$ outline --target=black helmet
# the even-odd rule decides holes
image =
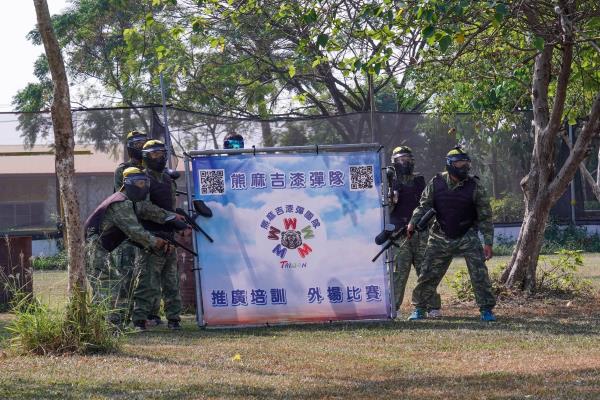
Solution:
[[[158,140],[149,140],[144,144],[142,152],[144,162],[147,167],[155,171],[163,172],[165,168],[167,163],[167,151],[164,143]]]
[[[392,152],[391,159],[394,165],[395,170],[398,175],[412,175],[414,168],[414,157],[412,153],[412,149],[407,146],[397,146]]]
[[[122,190],[124,190],[128,198],[132,201],[140,201],[145,199],[149,191],[149,180],[147,176],[138,168],[134,167],[129,167],[124,170],[123,175],[124,180]]]
[[[126,141],[128,154],[130,158],[138,160],[142,160],[142,149],[145,143],[148,139],[146,134],[138,131],[134,130],[127,133]]]
[[[446,156],[446,170],[452,175],[462,180],[467,178],[468,174],[470,170],[470,162],[471,160],[468,154],[464,151],[463,151],[461,146],[458,145],[448,152]],[[459,168],[455,167],[454,163],[458,161],[468,161],[467,165],[465,165]]]

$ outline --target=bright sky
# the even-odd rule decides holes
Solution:
[[[24,88],[26,84],[35,80],[33,73],[33,63],[43,51],[43,46],[33,46],[26,38],[26,34],[35,27],[36,19],[34,6],[32,0],[0,0],[0,36],[2,40],[3,59],[0,63],[0,111],[10,111],[14,109],[11,105],[12,98],[18,90]],[[68,0],[47,0],[51,15],[61,12],[68,4]]]

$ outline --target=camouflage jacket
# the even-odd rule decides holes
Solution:
[[[139,222],[137,216],[159,223],[163,223],[174,218],[174,214],[166,211],[158,207],[147,201],[137,202],[135,204],[129,200],[124,201],[111,204],[108,208],[101,224],[101,230],[104,231],[114,226],[118,228],[123,232],[133,241],[146,248],[154,246],[156,239],[151,233],[145,230]]]
[[[493,240],[494,232],[490,199],[485,189],[477,177],[474,177],[476,185],[473,197],[477,214],[477,227],[482,234],[484,239],[484,244],[489,245],[493,245]],[[433,200],[434,196],[433,179],[428,183],[423,192],[421,197],[419,206],[414,211],[410,222],[415,225],[429,208],[433,208],[434,203]],[[458,187],[463,185],[463,181],[455,182],[450,178],[448,172],[444,172],[440,175],[446,180],[449,190],[453,190]],[[439,225],[436,223],[433,228],[439,230]]]

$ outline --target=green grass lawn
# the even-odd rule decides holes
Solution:
[[[161,328],[142,334],[132,334],[126,338],[120,352],[108,355],[47,357],[35,356],[18,356],[0,347],[0,398],[36,399],[117,398],[155,399],[220,398],[253,398],[298,399],[321,398],[461,399],[600,399],[600,306],[596,301],[568,301],[537,302],[533,307],[501,304],[496,308],[500,321],[494,324],[480,323],[475,305],[452,303],[448,287],[444,282],[441,288],[445,318],[411,323],[402,320],[371,323],[346,323],[245,329],[201,330],[196,327],[191,316],[184,318],[184,331],[174,333]],[[41,272],[35,274],[34,289],[41,299],[57,307],[64,303],[66,280],[65,272]],[[587,254],[582,273],[600,287],[600,255]],[[12,316],[0,314],[0,335],[6,335],[5,328]],[[453,263],[450,273],[465,263],[458,259]],[[490,263],[490,267],[508,259],[499,257]],[[407,298],[403,307],[404,315],[410,309]],[[415,283],[411,280],[408,294]]]

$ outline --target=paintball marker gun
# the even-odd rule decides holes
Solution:
[[[199,256],[196,252],[184,245],[172,238],[170,235],[158,232],[153,232],[153,235],[164,240],[170,244],[176,247],[178,247],[194,255],[195,256]]]
[[[394,188],[394,182],[396,178],[396,174],[395,170],[393,166],[388,166],[381,169],[385,171],[387,182],[387,193],[384,198],[383,203],[384,206],[394,207],[397,200],[394,191],[393,186]]]
[[[196,208],[196,203],[197,201],[201,202],[204,207],[212,217],[212,212],[202,201],[198,200],[194,200],[194,206],[198,214],[194,213],[192,217],[181,208],[176,208],[175,212],[180,215],[182,215],[185,219],[187,224],[191,226],[194,230],[201,233],[212,243],[214,242],[214,239],[195,222],[195,218],[199,215],[207,216],[205,214],[198,212],[198,208]]]
[[[401,237],[406,234],[407,226],[405,226],[397,230],[395,225],[391,224],[387,224],[382,232],[377,235],[375,239],[376,244],[379,245],[386,243],[384,247],[380,250],[372,260],[374,263],[379,257],[382,254],[393,245],[397,246],[396,241]],[[418,231],[423,231],[427,229],[429,222],[435,214],[435,209],[429,209],[420,219],[414,228]]]

